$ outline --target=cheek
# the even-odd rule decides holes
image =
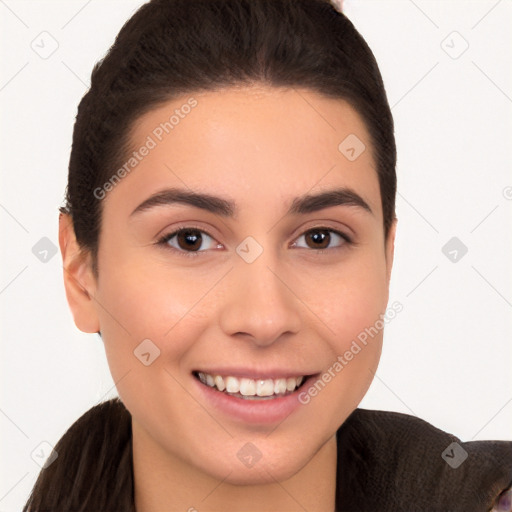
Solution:
[[[314,284],[311,277],[304,277],[300,279],[301,294],[305,302],[316,315],[319,327],[336,355],[343,353],[347,350],[353,340],[364,337],[365,332],[376,325],[380,325],[381,316],[385,313],[388,297],[388,291],[384,253],[376,250],[360,252],[337,265],[317,269],[314,275]]]
[[[107,357],[114,378],[120,377],[130,369],[140,371],[141,363],[136,356],[139,346],[149,348],[150,355],[159,354],[154,366],[160,366],[164,360],[166,368],[176,367],[186,352],[200,336],[204,327],[205,315],[199,316],[201,312],[200,301],[216,281],[215,275],[206,275],[194,278],[189,274],[185,275],[174,270],[161,268],[158,264],[142,265],[133,260],[124,264],[108,265],[108,262],[102,267],[103,271],[96,296],[101,329]]]
[[[383,316],[386,311],[388,292],[384,251],[379,251],[377,245],[371,250],[357,252],[357,257],[348,258],[340,265],[316,274],[316,286],[312,287],[310,278],[302,282],[302,287],[306,303],[310,304],[313,311],[318,313],[319,329],[326,344],[324,348],[326,357],[322,374],[312,390],[312,395],[304,396],[305,401],[316,400],[316,396],[322,396],[321,400],[330,406],[324,408],[330,411],[330,420],[333,425],[339,424],[360,402],[371,384],[380,359],[384,327]]]
[[[334,429],[343,422],[351,411],[356,408],[366,393],[374,377],[381,356],[384,323],[382,319],[387,306],[387,283],[385,275],[385,267],[379,259],[365,261],[363,257],[357,263],[348,265],[329,278],[321,292],[318,288],[314,295],[309,294],[309,300],[321,321],[319,329],[323,333],[325,360],[325,365],[320,376],[301,398],[308,408],[310,402],[315,407],[320,407],[325,419]]]
[[[182,386],[188,376],[181,372],[181,366],[187,353],[201,336],[205,323],[198,315],[200,308],[198,302],[215,281],[212,276],[189,283],[181,273],[160,268],[156,265],[140,265],[135,259],[122,265],[103,266],[105,271],[98,290],[98,310],[107,361],[120,397],[131,412],[150,429],[158,430],[158,425],[149,426],[152,420],[168,425],[180,415],[179,410],[193,410],[197,405],[187,393],[183,393]]]

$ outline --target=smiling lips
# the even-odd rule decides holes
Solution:
[[[204,384],[221,392],[244,399],[256,400],[282,397],[294,392],[303,382],[305,378],[304,376],[272,379],[259,379],[241,378],[230,376],[213,375],[202,372],[197,372],[196,377]]]

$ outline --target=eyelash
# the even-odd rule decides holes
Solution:
[[[215,240],[215,238],[203,229],[195,226],[184,226],[179,228],[171,233],[165,235],[158,239],[157,244],[163,246],[186,257],[190,257],[194,258],[197,257],[202,253],[208,252],[207,250],[197,251],[185,251],[171,246],[167,243],[174,237],[184,231],[197,231],[203,234],[205,234],[213,240]],[[319,226],[317,227],[311,228],[302,233],[298,238],[299,238],[311,232],[320,231],[326,231],[330,233],[333,233],[341,237],[344,241],[342,246],[324,249],[310,249],[308,250],[313,251],[320,256],[334,250],[341,250],[347,245],[353,245],[355,244],[349,236],[342,232],[323,226]]]

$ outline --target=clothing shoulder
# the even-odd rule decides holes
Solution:
[[[490,512],[501,497],[502,507],[506,507],[507,491],[512,485],[512,441],[475,441],[465,442],[417,417],[396,412],[356,409],[347,419],[337,432],[338,448],[337,511],[386,511],[469,512]],[[497,509],[501,512],[509,512],[512,507]]]

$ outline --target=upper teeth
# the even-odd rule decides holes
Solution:
[[[245,396],[258,396],[262,397],[294,391],[304,380],[304,376],[287,378],[269,379],[260,379],[256,380],[247,378],[240,378],[229,376],[212,375],[200,372],[198,372],[199,379],[205,384],[211,387],[215,387],[220,391],[225,391],[229,393],[239,393]]]

